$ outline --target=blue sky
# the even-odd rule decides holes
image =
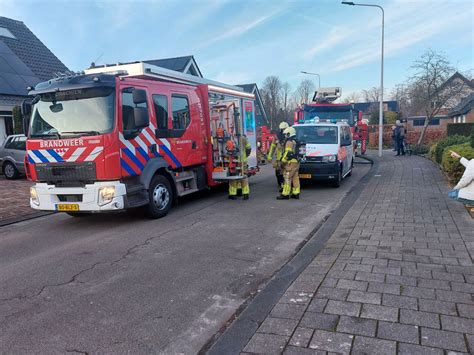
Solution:
[[[345,6],[334,0],[145,0],[133,1],[115,0],[31,1],[0,0],[0,15],[23,21],[71,70],[83,70],[92,62],[109,63],[161,58],[193,54],[205,77],[232,84],[254,82],[261,84],[267,75],[277,75],[284,81],[288,81],[294,90],[302,78],[317,79],[300,74],[301,70],[317,72],[321,75],[322,86],[341,86],[344,94],[380,85],[380,10],[373,8]],[[464,72],[474,69],[474,13],[472,0],[407,0],[377,1],[365,0],[364,3],[377,3],[385,7],[385,88],[389,90],[406,79],[411,63],[428,48],[444,52],[455,67]]]

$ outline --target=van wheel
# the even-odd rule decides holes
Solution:
[[[162,175],[156,175],[152,180],[148,191],[149,197],[149,203],[146,207],[146,213],[147,217],[155,219],[157,218],[161,218],[167,215],[167,214],[171,208],[173,199],[173,192],[170,184],[167,178]]]
[[[336,188],[340,187],[342,179],[342,166],[339,170],[338,175],[336,179],[333,183],[333,187],[337,187]]]
[[[8,161],[6,162],[5,162],[2,168],[3,174],[5,175],[6,179],[13,180],[18,178],[19,176],[19,172],[15,165],[12,163]]]

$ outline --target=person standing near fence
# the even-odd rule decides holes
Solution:
[[[395,135],[397,146],[397,152],[396,156],[405,155],[404,145],[405,133],[405,129],[403,125],[400,120],[396,121]]]

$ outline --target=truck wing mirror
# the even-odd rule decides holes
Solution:
[[[22,101],[21,108],[21,113],[23,117],[28,116],[31,114],[32,110],[32,104],[30,100],[26,99]]]
[[[133,103],[137,105],[139,104],[146,103],[146,91],[144,90],[137,89],[133,89],[132,94]]]
[[[150,122],[147,108],[135,107],[134,110],[134,124],[136,129],[141,129],[149,126]]]

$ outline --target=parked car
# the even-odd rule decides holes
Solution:
[[[0,164],[2,168],[2,171],[6,178],[11,180],[16,179],[21,175],[25,174],[24,159],[26,152],[26,137],[23,135],[12,135],[8,136],[4,143],[0,148]]]

